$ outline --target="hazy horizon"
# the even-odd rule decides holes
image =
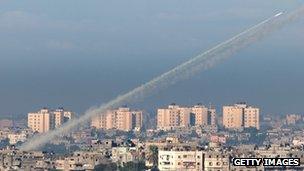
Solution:
[[[0,1],[0,49],[2,53],[0,59],[0,77],[1,81],[0,98],[0,115],[25,115],[30,112],[46,106],[51,108],[62,107],[81,113],[92,106],[105,103],[120,94],[124,93],[196,55],[271,16],[281,11],[288,12],[303,4],[298,1],[271,0],[266,2],[260,0],[256,1],[250,0],[245,4],[241,0],[204,2],[197,0],[190,3],[186,1],[141,1],[137,0],[125,2],[117,1],[110,2],[93,0],[89,2],[77,1],[43,1],[39,2],[30,0],[25,2],[15,1]],[[250,104],[261,107],[262,114],[303,113],[304,81],[300,78],[304,73],[302,66],[304,64],[303,33],[304,19],[293,23],[263,40],[235,55],[230,59],[211,69],[156,94],[141,103],[130,106],[153,112],[153,109],[167,105],[173,102],[183,105],[192,105],[198,103],[208,104],[212,102],[219,110],[223,104],[230,104],[241,101],[246,101]]]

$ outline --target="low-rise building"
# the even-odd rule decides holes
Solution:
[[[172,170],[179,171],[187,170],[192,171],[203,170],[204,162],[204,155],[203,151],[186,151],[170,150],[166,151],[161,149],[158,153],[158,167],[160,171],[174,171]]]
[[[204,153],[204,170],[209,171],[219,171],[217,170],[225,171],[229,171],[230,165],[229,155],[225,153],[221,152],[213,151],[208,151]]]
[[[21,132],[19,133],[12,133],[8,134],[9,143],[12,145],[13,145],[19,142],[25,142],[27,138],[27,134],[25,132]]]
[[[113,147],[111,152],[112,156],[111,155],[112,162],[117,163],[117,164],[122,166],[124,164],[128,162],[131,162],[135,160],[135,156],[132,154],[136,152],[136,148],[134,147]]]
[[[100,155],[100,153],[96,152],[89,152],[83,151],[79,151],[74,153],[69,156],[59,159],[58,159],[54,162],[55,164],[55,168],[59,170],[93,170],[95,166],[104,162],[105,160],[104,156]]]

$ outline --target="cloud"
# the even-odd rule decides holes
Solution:
[[[48,47],[46,48],[60,50],[65,50],[74,49],[75,47],[75,46],[72,42],[61,40],[52,40],[48,42],[47,42],[46,46]]]
[[[32,51],[37,49],[63,50],[67,50],[76,49],[76,44],[71,40],[70,34],[78,34],[81,32],[87,31],[86,29],[86,25],[82,25],[82,22],[78,22],[66,20],[55,19],[47,15],[43,14],[24,11],[16,10],[11,11],[0,12],[0,36],[6,37],[0,41],[1,49],[12,50],[19,50]],[[9,36],[13,34],[15,36]]]
[[[8,11],[1,13],[0,14],[0,29],[4,30],[3,29],[11,31],[37,30],[47,30],[66,31],[70,31],[68,32],[75,31],[88,31],[88,25],[93,23],[91,23],[85,20],[75,21],[66,20],[54,19],[52,17],[45,14],[35,13],[24,11],[16,10],[12,10],[14,11]]]
[[[211,21],[218,21],[230,19],[245,20],[254,20],[265,17],[269,16],[269,13],[272,14],[271,12],[262,9],[256,8],[250,8],[245,7],[241,8],[228,8],[224,10],[207,11],[203,12],[197,11],[185,13],[182,11],[163,11],[157,14],[156,17],[161,20],[178,21],[206,21],[204,22]]]
[[[9,29],[21,29],[19,28],[26,29],[31,29],[39,27],[39,17],[31,14],[24,11],[8,11],[1,14],[0,15],[0,28]]]

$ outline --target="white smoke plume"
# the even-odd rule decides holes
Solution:
[[[279,13],[241,33],[201,54],[191,59],[167,72],[132,90],[125,94],[121,95],[107,103],[103,104],[99,107],[90,109],[82,116],[67,123],[59,128],[44,134],[32,138],[20,147],[21,150],[34,150],[42,146],[51,140],[59,136],[65,135],[89,121],[93,117],[105,113],[106,110],[119,107],[127,103],[133,103],[141,100],[159,90],[174,84],[179,81],[183,80],[190,77],[199,71],[208,69],[214,66],[218,63],[229,57],[243,48],[253,43],[269,34],[271,32],[292,21],[298,17],[303,15],[304,11],[304,7],[303,7],[288,14]]]

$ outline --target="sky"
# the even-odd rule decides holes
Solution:
[[[227,1],[219,0],[206,1],[196,0],[131,0],[127,1],[117,0],[106,1],[102,0],[92,0],[88,1],[72,0],[58,1],[60,0],[34,1],[0,0],[0,116],[10,116],[25,117],[28,112],[35,111],[42,107],[54,108],[59,107],[64,107],[81,114],[90,107],[105,103],[119,95],[125,93],[143,83],[223,41],[260,22],[282,11],[286,12],[291,11],[304,4],[304,1],[290,0],[231,0]],[[243,50],[210,70],[202,72],[185,81],[157,93],[138,103],[129,106],[145,110],[150,113],[155,113],[156,107],[162,107],[174,102],[179,104],[192,105],[199,103],[215,105],[220,113],[221,106],[241,101],[245,101],[261,108],[261,114],[271,114],[278,115],[290,113],[303,113],[304,91],[303,67],[304,61],[304,16],[297,21],[291,23],[262,40]]]

